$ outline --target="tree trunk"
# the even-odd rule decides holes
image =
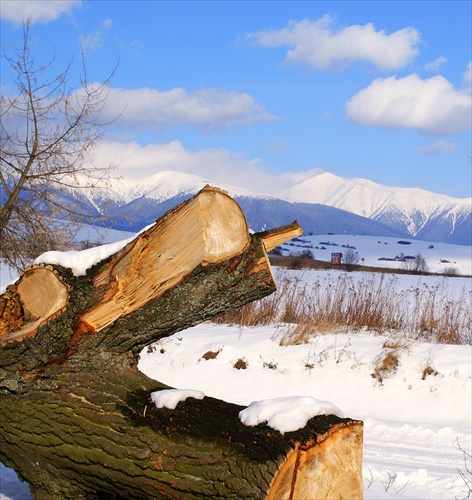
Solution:
[[[71,270],[55,265],[40,265],[26,270],[17,283],[0,296],[0,459],[29,483],[35,499],[108,498],[148,499],[153,498],[270,498],[277,499],[361,498],[362,422],[331,416],[314,417],[303,430],[282,434],[263,425],[247,428],[237,418],[242,407],[211,398],[185,400],[173,410],[155,408],[149,393],[167,388],[136,370],[140,350],[152,342],[274,292],[275,285],[265,251],[301,233],[298,223],[250,236],[242,210],[226,193],[208,186],[196,196],[170,211],[126,247],[90,268],[85,276],[75,276]]]

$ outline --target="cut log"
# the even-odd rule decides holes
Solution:
[[[298,443],[295,449],[290,451],[285,461],[281,466],[268,493],[268,500],[317,499],[359,499],[363,497],[363,489],[362,478],[359,472],[362,468],[362,453],[363,427],[360,422],[350,422],[347,424],[341,423],[333,425],[325,435],[317,436],[317,443]]]
[[[104,285],[109,288],[103,299],[83,316],[81,320],[85,327],[94,331],[99,331],[119,317],[139,309],[148,302],[159,297],[167,290],[175,286],[196,267],[223,262],[243,253],[249,245],[249,232],[243,212],[237,203],[223,192],[207,186],[199,195],[171,211],[149,230],[131,243],[126,252],[108,266],[104,272],[98,275],[94,281],[95,286]],[[108,291],[112,291],[110,297]]]
[[[67,304],[69,287],[63,282],[59,274],[53,270],[52,266],[38,266],[25,270],[16,286],[9,287],[8,291],[0,299],[0,341],[20,339],[26,336],[35,334],[39,326],[60,314]]]
[[[275,286],[266,252],[275,245],[302,233],[297,223],[263,233],[249,234],[244,215],[237,203],[221,190],[209,187],[169,212],[120,251],[90,268],[85,276],[75,276],[71,270],[57,265],[39,265],[26,270],[15,285],[0,297],[0,460],[17,471],[21,478],[28,481],[35,499],[98,498],[291,498],[361,498],[362,422],[330,416],[312,418],[304,429],[283,435],[264,426],[246,427],[237,418],[242,407],[211,398],[184,401],[175,410],[157,409],[150,399],[150,392],[167,388],[136,370],[140,351],[152,342],[274,292]]]

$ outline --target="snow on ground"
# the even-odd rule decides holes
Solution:
[[[286,402],[293,398],[319,408],[320,400],[330,408],[340,408],[346,416],[365,421],[363,474],[366,500],[399,499],[463,499],[470,493],[459,471],[466,474],[463,449],[471,453],[472,399],[472,346],[438,345],[409,340],[401,331],[396,337],[375,335],[371,332],[315,335],[307,345],[282,346],[278,343],[287,326],[282,324],[258,328],[241,328],[205,323],[162,340],[142,352],[139,368],[149,376],[183,391],[173,395],[173,402],[180,398],[204,394],[250,407],[252,402],[282,398]],[[452,245],[432,244],[411,240],[412,245],[401,245],[394,239],[359,236],[313,236],[313,244],[329,240],[341,246],[325,246],[326,250],[314,249],[313,254],[320,260],[323,254],[329,261],[331,252],[345,251],[342,245],[355,246],[365,264],[399,267],[399,262],[376,260],[380,257],[394,258],[400,251],[409,254],[423,253],[432,272],[441,270],[443,265],[457,267],[462,274],[472,274],[471,247]],[[22,500],[31,498],[26,483],[19,483],[14,472],[0,464],[0,499]],[[378,380],[373,374],[384,354],[386,341],[397,344],[398,367]],[[444,278],[398,275],[398,286],[406,288],[418,285],[419,280],[429,286]],[[336,271],[289,271],[307,282],[340,274]],[[472,279],[463,278],[448,278],[448,285],[453,290],[472,290]],[[79,256],[82,268],[96,261],[98,249]],[[264,418],[265,407],[255,405],[248,415],[257,419]],[[2,267],[0,289],[16,277]],[[281,412],[271,411],[265,414],[267,421]],[[66,263],[66,257],[56,256],[56,263]],[[358,279],[363,273],[352,273],[353,279]]]
[[[332,253],[346,253],[350,248],[357,252],[360,259],[364,259],[358,264],[397,269],[402,269],[402,262],[393,259],[402,255],[407,256],[414,256],[420,253],[426,260],[430,272],[441,273],[447,268],[453,267],[457,269],[460,274],[468,276],[472,275],[472,246],[435,243],[420,240],[385,237],[339,234],[334,235],[330,234],[326,235],[321,234],[312,236],[302,235],[297,241],[282,245],[282,248],[286,250],[285,254],[297,252],[310,251],[315,259],[330,262]]]
[[[387,375],[381,384],[371,375],[387,338],[371,334],[327,334],[314,337],[310,344],[280,347],[279,342],[283,327],[240,328],[206,323],[164,339],[142,352],[139,367],[146,374],[164,383],[181,389],[202,391],[207,395],[246,406],[255,401],[302,396],[329,401],[340,408],[347,417],[365,420],[364,460],[365,498],[370,499],[394,498],[411,499],[457,499],[467,497],[467,490],[458,470],[464,470],[464,456],[457,444],[470,451],[472,416],[471,347],[412,342],[400,349],[398,371]],[[424,370],[428,365],[435,371],[424,377]],[[216,357],[203,355],[210,352],[217,353]],[[237,369],[234,365],[246,367]]]

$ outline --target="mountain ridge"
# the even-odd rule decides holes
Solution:
[[[308,179],[279,193],[280,197],[289,201],[301,201],[311,203],[318,203],[343,209],[374,220],[386,220],[389,213],[397,211],[407,219],[417,218],[420,212],[422,216],[416,221],[411,220],[407,229],[414,237],[421,230],[423,225],[431,218],[454,209],[469,212],[472,202],[472,198],[455,198],[417,188],[408,188],[388,187],[366,179],[345,179],[326,172]]]
[[[107,189],[81,189],[80,196],[100,212],[120,218],[120,211],[125,211],[134,228],[139,222],[148,224],[151,217],[157,218],[174,205],[191,196],[208,184],[224,189],[241,204],[251,227],[256,231],[265,229],[265,225],[281,225],[292,221],[304,219],[306,231],[324,232],[329,227],[338,227],[340,231],[384,236],[413,237],[434,241],[472,245],[472,198],[455,198],[417,188],[401,188],[385,186],[366,179],[346,179],[327,172],[321,173],[274,193],[260,193],[232,185],[225,185],[196,175],[174,171],[163,171],[141,181],[113,180]],[[118,225],[124,229],[124,218]],[[338,223],[342,220],[344,225]]]

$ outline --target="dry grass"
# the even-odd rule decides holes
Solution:
[[[397,351],[393,350],[387,350],[386,352],[382,352],[380,356],[377,359],[374,365],[374,371],[371,376],[376,379],[380,384],[390,374],[394,374],[397,370],[399,364],[399,360]]]
[[[429,376],[434,376],[434,377],[438,375],[438,371],[434,368],[428,363],[422,370],[421,379],[424,380]]]
[[[220,351],[207,351],[206,353],[202,355],[202,359],[207,360],[214,359],[218,356],[219,352]]]
[[[472,310],[470,306],[471,296],[464,291],[457,296],[451,295],[446,278],[431,288],[420,281],[416,287],[398,291],[396,275],[366,273],[355,277],[347,273],[330,274],[310,284],[279,271],[278,290],[270,296],[218,317],[215,322],[248,326],[254,326],[281,323],[287,325],[281,344],[298,344],[307,342],[314,333],[368,330],[379,333],[400,332],[411,340],[417,339],[437,343],[470,344],[472,340]]]
[[[371,376],[377,380],[381,385],[384,379],[393,374],[397,371],[400,361],[399,361],[402,351],[408,350],[409,346],[408,342],[395,340],[393,341],[386,341],[383,346],[382,352],[377,357],[374,361],[374,370]]]
[[[235,363],[233,367],[238,370],[245,369],[247,369],[248,365],[247,361],[245,359],[239,358]]]

